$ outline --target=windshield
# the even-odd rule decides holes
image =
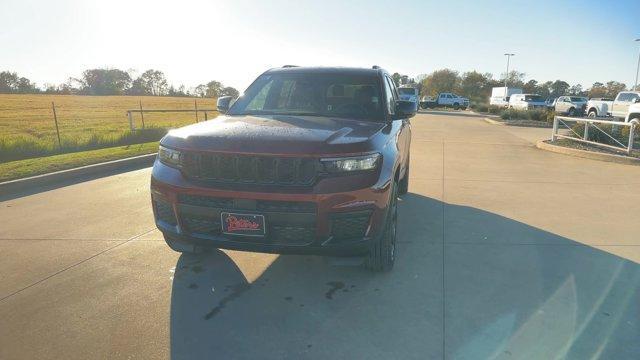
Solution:
[[[398,92],[402,95],[416,95],[416,89],[412,88],[398,88]]]
[[[539,95],[525,95],[525,97],[524,101],[531,102],[542,102],[545,100]]]
[[[332,74],[308,73],[291,73],[287,74],[266,74],[259,77],[247,90],[244,95],[230,108],[229,115],[295,115],[341,117],[378,121],[384,118],[383,108],[377,77],[372,75]]]

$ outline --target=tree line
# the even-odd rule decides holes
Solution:
[[[0,93],[19,94],[39,94],[37,93],[76,95],[137,95],[160,96],[189,96],[208,97],[231,96],[236,97],[240,94],[235,88],[223,85],[221,82],[213,80],[190,89],[187,89],[183,84],[177,87],[169,84],[164,73],[158,70],[150,69],[135,77],[132,73],[118,69],[89,69],[82,72],[81,77],[77,78],[71,77],[62,84],[47,84],[42,88],[27,78],[19,76],[16,72],[4,71],[0,72]]]
[[[405,75],[394,73],[392,77],[397,85],[408,85],[416,87],[420,90],[421,96],[433,96],[442,92],[452,92],[470,99],[475,102],[486,103],[491,95],[492,87],[503,87],[506,79],[503,73],[500,79],[495,79],[491,73],[482,73],[475,71],[461,73],[450,69],[441,69],[428,74],[419,75],[416,79],[412,79]],[[508,87],[521,88],[524,93],[538,94],[544,97],[555,97],[566,95],[586,96],[590,98],[596,98],[605,97],[614,98],[619,92],[627,89],[626,84],[615,81],[596,82],[586,89],[580,84],[572,85],[565,81],[559,80],[542,82],[532,79],[525,81],[525,73],[511,71],[507,76]]]

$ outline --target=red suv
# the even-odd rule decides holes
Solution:
[[[372,270],[389,270],[394,265],[397,215],[397,195],[407,193],[409,174],[410,118],[415,115],[415,103],[400,100],[395,85],[388,73],[379,68],[311,68],[288,66],[269,70],[259,76],[235,103],[229,96],[218,99],[218,110],[224,114],[212,120],[170,131],[161,141],[158,156],[152,171],[151,192],[156,223],[171,248],[180,252],[199,252],[208,247],[285,254],[311,254],[337,256],[365,255],[365,265]]]

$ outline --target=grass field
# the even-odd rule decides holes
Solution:
[[[4,162],[35,157],[116,146],[157,141],[167,129],[197,122],[195,112],[183,113],[144,113],[145,130],[130,131],[126,110],[138,109],[140,100],[144,109],[194,109],[196,100],[199,109],[216,109],[215,99],[158,97],[114,96],[37,95],[16,95],[0,94],[0,162]],[[62,150],[58,146],[51,102],[55,103],[62,145]],[[137,129],[142,129],[142,117],[134,112],[134,121]],[[198,113],[199,121],[204,120],[204,113]],[[217,112],[207,114],[209,119],[215,117]]]
[[[158,148],[158,142],[147,143],[77,152],[8,162],[0,163],[0,182],[48,173],[87,165],[157,152]]]

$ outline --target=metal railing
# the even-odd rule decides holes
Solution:
[[[607,120],[587,118],[575,118],[571,117],[555,116],[554,120],[551,140],[554,141],[559,138],[566,139],[601,147],[611,149],[617,151],[622,151],[631,154],[633,150],[635,137],[635,132],[636,128],[640,128],[640,122],[635,119],[629,122],[620,122],[611,120]],[[623,127],[629,127],[629,132],[627,145],[601,127],[602,124],[612,125],[612,133],[618,131]],[[605,138],[610,139],[611,144],[605,144],[600,142],[589,140],[589,133],[594,130],[603,134]],[[584,129],[582,134],[577,133],[567,122],[572,122],[584,124]],[[564,125],[565,128],[569,130],[568,135],[559,133],[560,125]]]

